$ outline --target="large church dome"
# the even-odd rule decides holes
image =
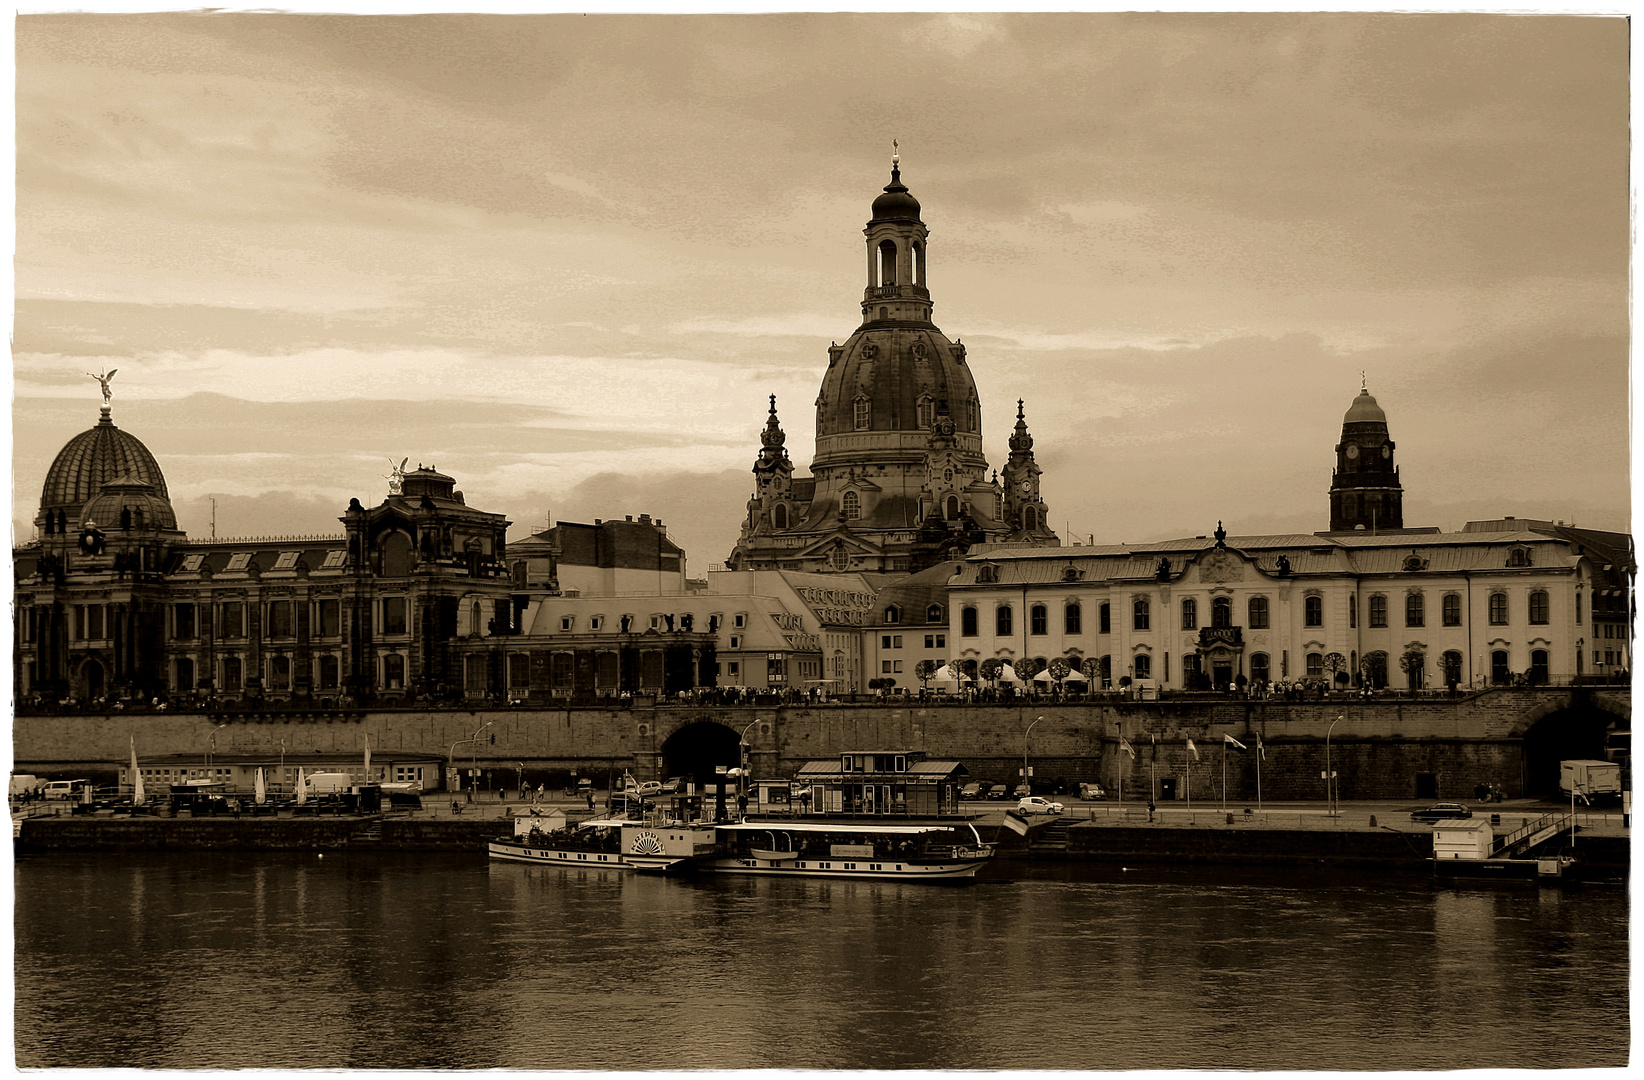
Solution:
[[[169,504],[169,496],[163,475],[155,458],[138,438],[115,427],[106,410],[97,425],[71,439],[58,454],[47,473],[42,492],[40,521],[50,512],[63,511],[68,524],[79,524],[81,510],[100,493],[104,485],[119,480],[152,488],[152,495]]]
[[[846,341],[825,373],[818,401],[817,434],[822,437],[870,432],[903,432],[926,436],[934,418],[944,410],[954,422],[957,433],[980,435],[975,383],[963,359],[964,351],[933,326],[860,329]]]

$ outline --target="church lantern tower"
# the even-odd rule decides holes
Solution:
[[[1336,446],[1337,460],[1330,491],[1330,532],[1345,532],[1361,530],[1372,532],[1402,529],[1402,488],[1394,455],[1395,443],[1390,438],[1385,414],[1364,384],[1344,416],[1341,440]]]
[[[1016,425],[1009,441],[1010,455],[1002,471],[1004,520],[1012,529],[1012,539],[1029,542],[1038,541],[1053,537],[1047,523],[1047,508],[1040,495],[1040,476],[1042,472],[1033,455],[1033,440],[1025,421],[1024,402],[1019,399]]]

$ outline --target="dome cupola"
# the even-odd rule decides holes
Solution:
[[[139,439],[114,425],[105,404],[98,424],[70,440],[58,454],[47,472],[36,523],[44,523],[49,515],[61,513],[66,522],[77,523],[83,520],[82,510],[110,484],[116,482],[149,488],[153,497],[164,503],[171,528],[175,527],[165,480],[156,459]]]
[[[881,222],[920,222],[920,203],[901,182],[898,163],[893,163],[891,181],[872,204],[872,216],[870,224]]]
[[[1387,417],[1367,388],[1361,389],[1361,394],[1356,397],[1344,417],[1344,424],[1365,423],[1377,423],[1386,424]]]
[[[1340,440],[1336,446],[1337,460],[1330,491],[1330,532],[1398,530],[1402,528],[1402,487],[1395,458],[1396,445],[1390,437],[1385,413],[1370,393],[1366,381],[1344,415]]]
[[[143,481],[128,473],[102,486],[100,492],[85,504],[81,516],[81,527],[95,526],[107,533],[138,531],[173,531],[177,528],[175,514],[169,500],[160,495],[153,484]]]

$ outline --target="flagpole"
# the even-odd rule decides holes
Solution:
[[[1222,777],[1221,810],[1225,812],[1226,801],[1225,797],[1226,793],[1226,761],[1227,743],[1224,736],[1222,759]]]
[[[1191,816],[1191,769],[1192,761],[1188,755],[1184,753],[1184,763],[1186,772],[1185,781],[1186,803],[1186,809]],[[1187,741],[1191,744],[1191,739]]]
[[[1258,814],[1262,813],[1261,767],[1261,762],[1265,755],[1265,750],[1259,733],[1257,737],[1258,745],[1257,772]]]
[[[1122,721],[1116,721],[1116,730],[1119,741],[1115,756],[1116,764],[1118,768],[1118,802],[1122,813],[1124,765],[1122,758],[1123,747],[1122,726]]]

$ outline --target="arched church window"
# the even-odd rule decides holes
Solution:
[[[842,509],[845,520],[856,520],[860,515],[860,497],[856,491],[846,491],[842,499]]]
[[[959,516],[959,502],[956,496],[951,495],[945,500],[944,519],[950,521],[957,520]]]
[[[919,398],[917,404],[917,425],[923,429],[928,428],[933,424],[935,417],[935,407],[933,399],[927,394]]]
[[[789,522],[788,511],[786,505],[779,505],[772,509],[772,524],[775,529],[782,530],[787,530]]]
[[[1037,527],[1037,514],[1034,507],[1029,506],[1023,508],[1023,528],[1027,531],[1034,531]]]
[[[879,254],[879,283],[881,287],[896,285],[896,264],[897,256],[895,243],[888,239],[881,242],[878,248]]]
[[[854,403],[854,430],[868,430],[871,420],[871,402],[866,396],[859,396]]]
[[[913,242],[911,249],[911,269],[913,277],[911,284],[924,286],[926,281],[925,256],[923,245],[918,242]]]

